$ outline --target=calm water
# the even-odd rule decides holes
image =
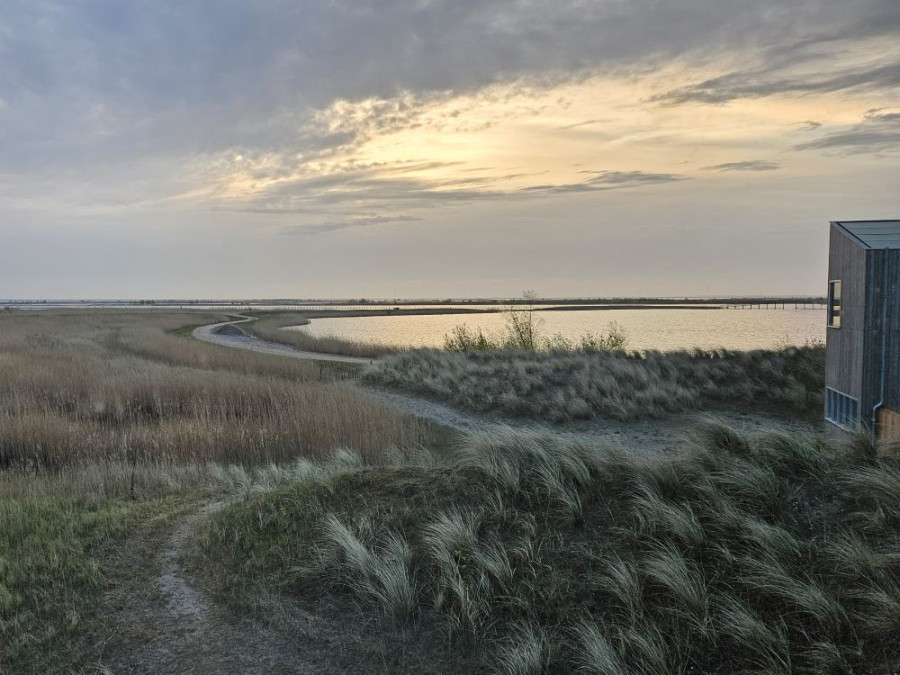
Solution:
[[[606,333],[610,322],[615,322],[626,329],[629,348],[669,350],[695,347],[741,349],[770,348],[790,344],[801,345],[807,342],[825,340],[825,310],[820,309],[638,309],[592,311],[534,312],[542,321],[544,334],[562,333],[565,337],[576,338],[585,332]],[[295,327],[317,336],[336,336],[347,339],[411,346],[442,346],[446,334],[458,324],[465,323],[471,328],[481,328],[487,333],[503,331],[505,319],[503,314],[450,315],[392,316],[314,319],[309,326]]]

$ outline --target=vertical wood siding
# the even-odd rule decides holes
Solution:
[[[890,293],[889,310],[887,351],[888,359],[885,405],[892,410],[900,413],[900,249],[886,252],[890,260],[890,282],[888,292]]]
[[[826,335],[826,383],[828,387],[857,399],[861,399],[863,374],[867,279],[866,270],[866,251],[856,241],[833,225],[830,236],[829,281],[837,279],[842,281],[842,319],[840,328],[828,328]]]

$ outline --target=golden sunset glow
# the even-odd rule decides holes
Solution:
[[[897,207],[900,159],[900,45],[883,0],[844,5],[818,0],[801,11],[782,6],[656,6],[600,1],[551,9],[528,5],[513,12],[493,4],[468,9],[480,18],[472,24],[438,6],[396,9],[383,34],[347,36],[357,15],[337,5],[320,10],[329,17],[296,26],[287,42],[273,39],[253,45],[257,56],[224,67],[219,59],[184,70],[180,44],[170,46],[172,61],[132,65],[131,77],[102,90],[58,65],[75,89],[49,89],[42,106],[0,83],[0,160],[0,217],[14,233],[6,252],[31,247],[30,223],[59,228],[60,260],[101,231],[115,231],[119,247],[159,245],[162,236],[185,252],[212,239],[229,260],[253,252],[261,294],[292,295],[293,274],[311,294],[358,294],[363,278],[369,294],[420,294],[426,268],[432,275],[426,286],[437,294],[517,293],[522,265],[541,270],[541,278],[527,284],[551,293],[592,293],[597,285],[620,292],[688,293],[818,289],[822,272],[820,230],[832,217],[892,217]],[[313,24],[341,32],[342,50],[317,59]],[[693,231],[701,245],[684,250],[676,263],[664,255],[678,226]],[[438,13],[442,29],[427,48],[412,23]],[[640,249],[647,268],[618,269],[623,250]],[[743,253],[699,280],[699,271],[716,259],[714,250]],[[225,24],[194,40],[236,45]],[[329,257],[341,271],[323,279]],[[65,222],[88,228],[80,240]],[[158,71],[167,72],[167,87],[156,87]],[[485,253],[467,247],[475,233]],[[378,265],[369,258],[374,250],[390,263]],[[54,109],[68,111],[64,122],[52,117]],[[86,259],[79,275],[92,278]],[[73,46],[71,60],[87,58]],[[510,254],[508,232],[518,232]],[[10,269],[23,257],[10,253]],[[555,20],[570,27],[554,33]],[[97,53],[96,63],[115,63]],[[53,49],[66,50],[62,36]]]

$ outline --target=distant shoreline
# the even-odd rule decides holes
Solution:
[[[733,307],[787,307],[793,305],[799,307],[825,307],[825,297],[803,296],[777,297],[749,297],[681,298],[613,298],[575,299],[559,298],[530,301],[521,299],[407,300],[248,300],[221,301],[193,300],[0,300],[0,309],[164,309],[168,310],[191,309],[218,311],[285,311],[308,312],[364,311],[379,312],[428,311],[437,313],[502,311],[511,306],[529,306],[542,311],[598,311],[616,309],[717,309]]]

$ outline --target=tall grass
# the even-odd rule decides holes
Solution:
[[[344,379],[353,375],[354,367],[339,363],[313,362],[306,360],[277,357],[185,339],[187,335],[161,330],[158,326],[137,324],[111,330],[105,339],[105,345],[111,350],[174,366],[225,371],[236,374],[249,375],[275,376],[298,381],[334,381]],[[199,319],[198,323],[212,323],[224,317],[210,317],[205,320]]]
[[[301,456],[315,457],[339,447],[352,447],[368,457],[390,446],[414,446],[429,438],[423,424],[330,381],[321,382],[315,365],[296,369],[293,363],[274,358],[275,368],[258,367],[264,360],[224,357],[219,348],[167,333],[166,329],[196,321],[196,315],[47,313],[0,315],[0,467],[52,471],[95,462],[146,467],[215,462],[232,464],[283,463]],[[169,345],[164,359],[148,345]],[[138,356],[137,344],[150,351],[149,358]]]
[[[541,351],[557,353],[612,351],[621,351],[626,348],[628,340],[627,333],[618,323],[611,322],[606,333],[585,333],[575,340],[558,333],[546,336],[541,333],[536,319],[530,315],[533,310],[513,308],[507,311],[507,325],[505,331],[486,335],[481,328],[473,329],[466,324],[460,324],[453,328],[444,338],[444,350],[452,352]]]
[[[300,493],[289,486],[244,501],[219,514],[207,533],[206,549],[213,557],[241,546],[231,564],[262,571],[247,584],[269,578],[303,596],[317,593],[316,579],[344,579],[333,587],[365,600],[375,612],[415,617],[440,613],[452,638],[476,653],[490,672],[684,673],[892,672],[900,663],[896,634],[900,623],[900,523],[894,517],[900,493],[896,466],[888,459],[861,457],[812,437],[776,435],[751,437],[711,423],[693,435],[679,457],[661,460],[638,459],[509,429],[468,434],[450,466],[392,460],[389,467],[348,471],[327,480],[292,511]],[[315,555],[283,545],[310,537],[341,552],[323,564]],[[275,540],[255,534],[252,523],[261,513],[286,514]],[[577,496],[580,506],[574,519],[563,495]],[[291,570],[304,569],[302,584]]]
[[[325,543],[319,549],[318,554],[323,568],[330,571],[330,578],[336,583],[347,587],[359,594],[368,597],[389,614],[397,616],[407,616],[413,613],[417,605],[417,591],[413,580],[410,575],[411,552],[405,537],[395,532],[387,532],[377,539],[367,529],[367,523],[357,524],[353,530],[332,514],[327,516],[323,525],[323,536]]]
[[[546,672],[551,659],[551,643],[545,631],[539,626],[533,623],[526,623],[515,627],[511,635],[504,641],[500,645],[498,660],[498,671],[508,675],[539,675]]]
[[[553,421],[561,421],[602,416],[625,420],[653,417],[716,405],[764,406],[797,414],[820,412],[824,387],[824,350],[819,347],[791,347],[783,349],[736,352],[721,350],[711,351],[645,352],[591,351],[581,353],[525,351],[475,352],[458,353],[435,350],[419,350],[383,358],[367,370],[364,376],[370,382],[432,396],[475,411],[493,411]]]
[[[116,570],[122,551],[147,543],[135,542],[134,533],[160,527],[215,491],[247,499],[265,495],[285,485],[325,486],[326,480],[378,460],[385,449],[422,446],[431,440],[431,431],[420,422],[385,408],[339,383],[350,370],[235,351],[191,340],[191,327],[221,319],[205,313],[94,311],[0,312],[0,672],[85,672],[97,664],[107,638],[103,633],[102,595],[119,574],[152,574],[152,568]],[[400,538],[388,538],[373,553],[379,561],[398,560],[407,556]],[[401,590],[402,574],[373,585],[377,602],[386,602]],[[404,451],[392,450],[392,456],[407,456]]]

